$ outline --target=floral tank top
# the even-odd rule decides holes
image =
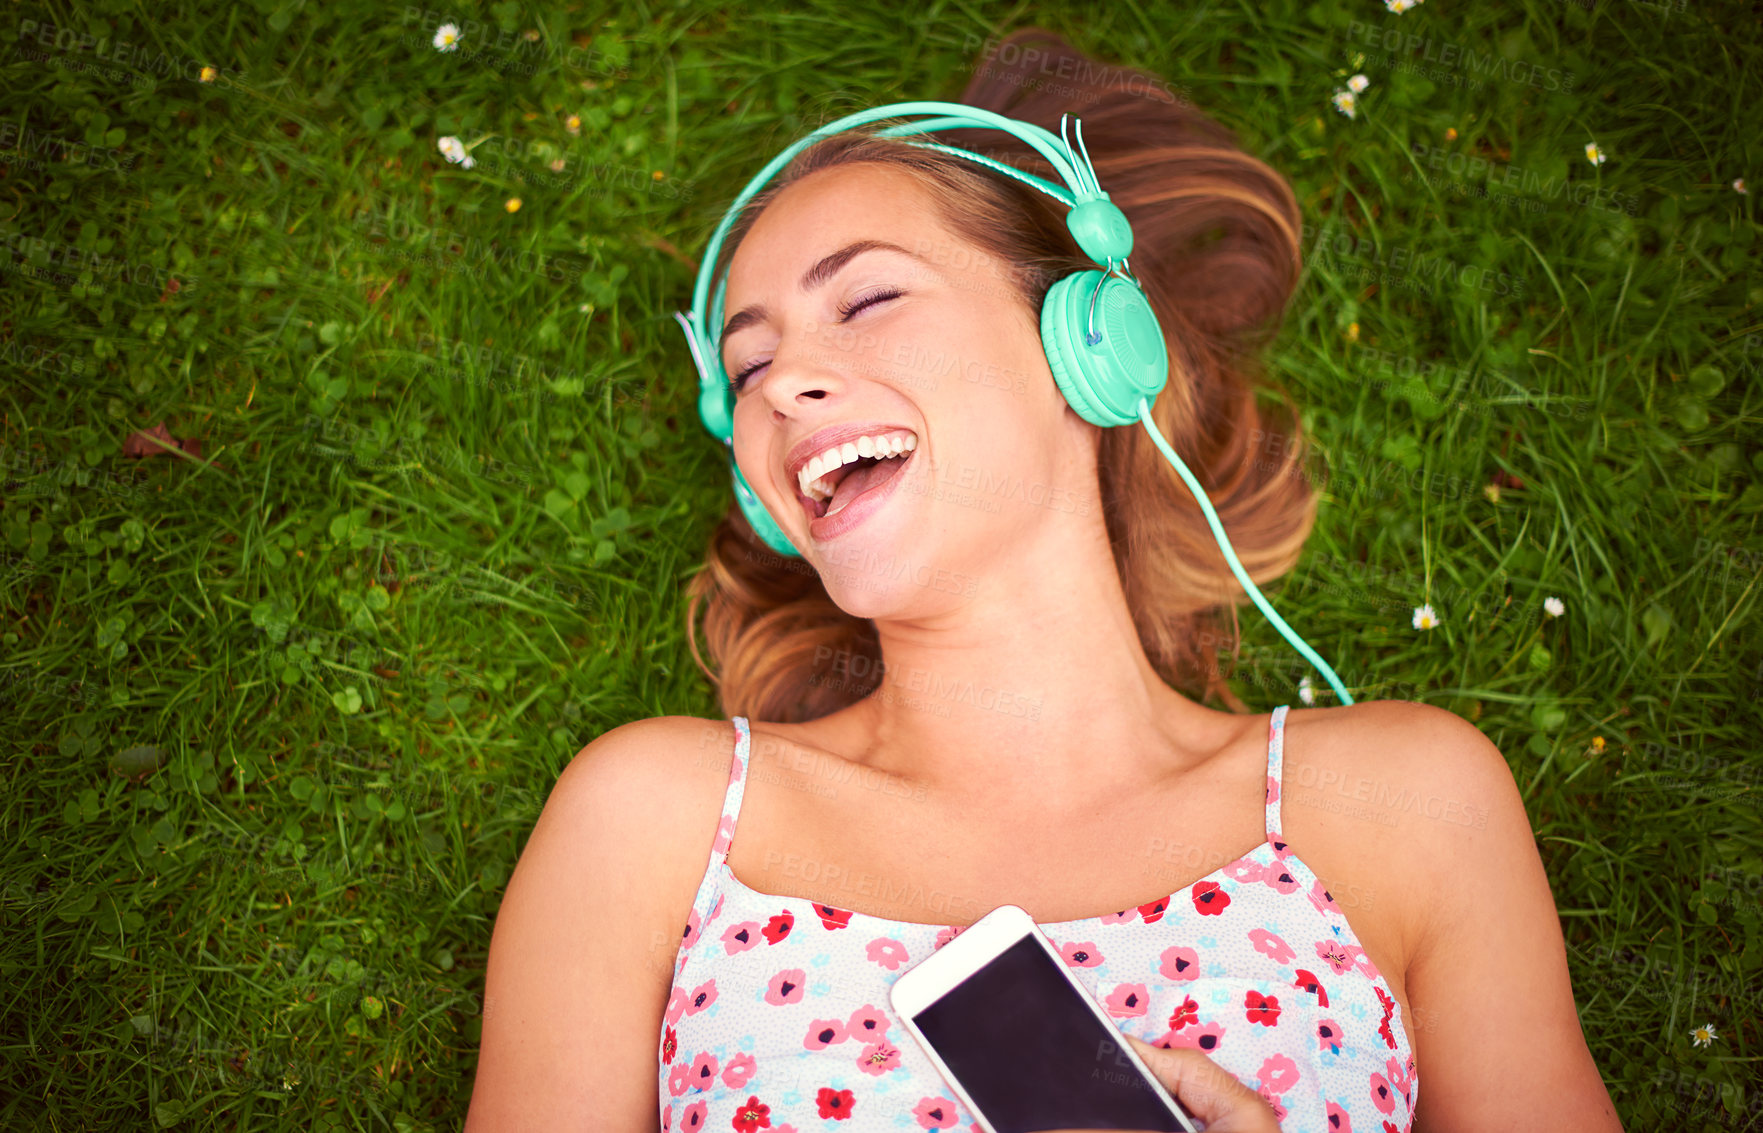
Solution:
[[[1279,835],[1285,705],[1271,718],[1265,802],[1267,842],[1188,887],[1135,909],[1038,926],[1121,1031],[1153,1045],[1197,1048],[1269,1102],[1285,1133],[1404,1133],[1410,1128],[1418,1087],[1417,1069],[1400,1022],[1400,1007],[1329,892]],[[892,1010],[887,992],[899,974],[953,938],[965,927],[897,921],[746,887],[726,866],[746,783],[750,736],[747,719],[734,716],[734,754],[719,829],[675,959],[673,984],[658,1037],[659,1128],[668,1133],[706,1130],[781,1133],[981,1129]]]

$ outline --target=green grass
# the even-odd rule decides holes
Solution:
[[[1385,11],[1380,4],[943,5],[911,19],[843,3],[726,17],[712,4],[657,6],[145,5],[98,1],[14,7],[4,27],[0,287],[0,714],[7,743],[0,830],[0,1125],[8,1129],[448,1129],[462,1120],[472,1079],[485,958],[499,893],[559,769],[594,735],[638,716],[719,714],[683,643],[681,588],[729,494],[726,469],[694,417],[695,376],[669,313],[689,301],[690,266],[731,193],[778,148],[836,114],[886,101],[957,96],[982,38],[1040,21],[1098,56],[1158,70],[1294,181],[1308,226],[1306,278],[1271,358],[1335,471],[1305,562],[1268,595],[1362,699],[1400,695],[1474,719],[1511,761],[1555,889],[1589,1046],[1628,1128],[1760,1128],[1763,836],[1759,375],[1763,368],[1757,245],[1759,24],[1744,5],[1546,1]],[[1239,691],[1257,710],[1297,700],[1290,649],[1249,607]],[[125,456],[130,434],[162,424],[201,458]],[[1350,121],[1328,99],[1357,70],[1372,79]],[[477,143],[469,172],[440,157],[441,135]],[[467,24],[458,54],[428,46],[435,23]],[[1429,600],[1444,624],[1423,634],[1409,620]],[[1367,36],[1412,35],[1394,60]],[[1706,1021],[1721,1037],[1692,1047],[1689,1028]]]

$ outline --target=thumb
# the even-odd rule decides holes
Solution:
[[[1274,1112],[1266,1101],[1197,1049],[1155,1047],[1132,1036],[1125,1036],[1163,1086],[1203,1123],[1209,1133],[1281,1133]]]

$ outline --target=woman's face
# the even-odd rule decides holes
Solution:
[[[934,205],[909,173],[887,165],[855,164],[818,171],[784,189],[753,225],[732,261],[727,283],[721,360],[735,388],[733,450],[746,479],[842,609],[858,617],[943,609],[969,601],[1001,553],[1028,549],[1051,517],[1089,514],[1096,501],[1095,429],[1069,410],[1053,381],[1039,338],[1038,319],[1021,297],[1014,268],[954,236],[939,223]]]

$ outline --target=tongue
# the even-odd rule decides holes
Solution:
[[[827,515],[855,498],[864,491],[898,474],[902,460],[898,458],[887,458],[871,464],[862,465],[842,476],[834,487],[832,495],[827,504]]]

